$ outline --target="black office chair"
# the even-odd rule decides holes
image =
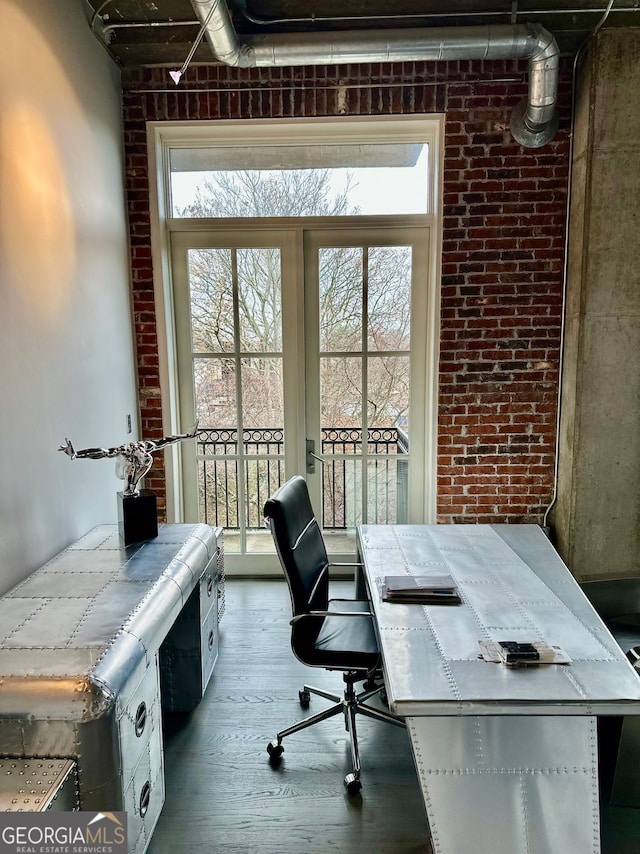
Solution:
[[[335,702],[332,706],[281,731],[267,748],[272,761],[278,760],[284,751],[283,738],[321,721],[342,713],[350,736],[353,770],[344,777],[344,784],[349,794],[355,794],[361,789],[360,764],[356,727],[356,713],[404,727],[404,721],[390,713],[367,705],[365,701],[383,690],[384,684],[375,684],[374,677],[380,665],[380,654],[368,602],[349,599],[329,599],[329,562],[319,527],[313,513],[305,480],[298,475],[280,487],[266,503],[264,510],[265,519],[272,532],[279,558],[287,579],[292,602],[291,645],[295,656],[306,665],[332,670],[342,670],[345,684],[344,697],[305,685],[299,693],[300,704],[308,708],[311,693]],[[364,691],[356,695],[353,684],[365,680]]]

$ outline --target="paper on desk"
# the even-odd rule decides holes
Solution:
[[[525,661],[509,662],[507,666],[529,666],[543,664],[569,664],[573,661],[562,648],[556,645],[550,645],[543,642],[535,641],[529,642],[535,647],[539,654],[539,659],[532,661]],[[501,663],[507,665],[505,657],[505,652],[498,642],[481,640],[478,642],[480,649],[480,658],[488,662]]]

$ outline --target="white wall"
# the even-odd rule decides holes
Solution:
[[[137,410],[131,320],[128,253],[124,192],[119,72],[90,31],[80,0],[0,0],[0,233],[0,592],[5,591],[59,550],[98,523],[117,521],[116,494],[122,483],[115,477],[113,460],[72,460],[56,450],[67,435],[78,448],[119,444],[137,436]],[[126,435],[126,414],[133,415],[134,436]]]

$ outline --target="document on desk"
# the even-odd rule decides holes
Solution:
[[[404,604],[460,604],[461,600],[452,576],[447,574],[438,575],[402,576],[385,576],[381,589],[381,597],[383,601]]]
[[[563,649],[556,645],[551,645],[535,640],[529,643],[506,641],[499,642],[479,640],[480,657],[488,662],[499,663],[509,666],[542,665],[547,664],[571,664],[572,660]],[[530,648],[521,653],[518,648]]]

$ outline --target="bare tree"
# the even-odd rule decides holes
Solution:
[[[224,218],[247,217],[276,217],[333,216],[359,212],[357,208],[349,209],[348,198],[351,180],[347,180],[345,188],[336,194],[331,191],[330,169],[292,170],[266,172],[262,170],[226,171],[211,173],[211,177],[204,179],[192,204],[178,210],[177,215],[183,217],[209,217]]]

